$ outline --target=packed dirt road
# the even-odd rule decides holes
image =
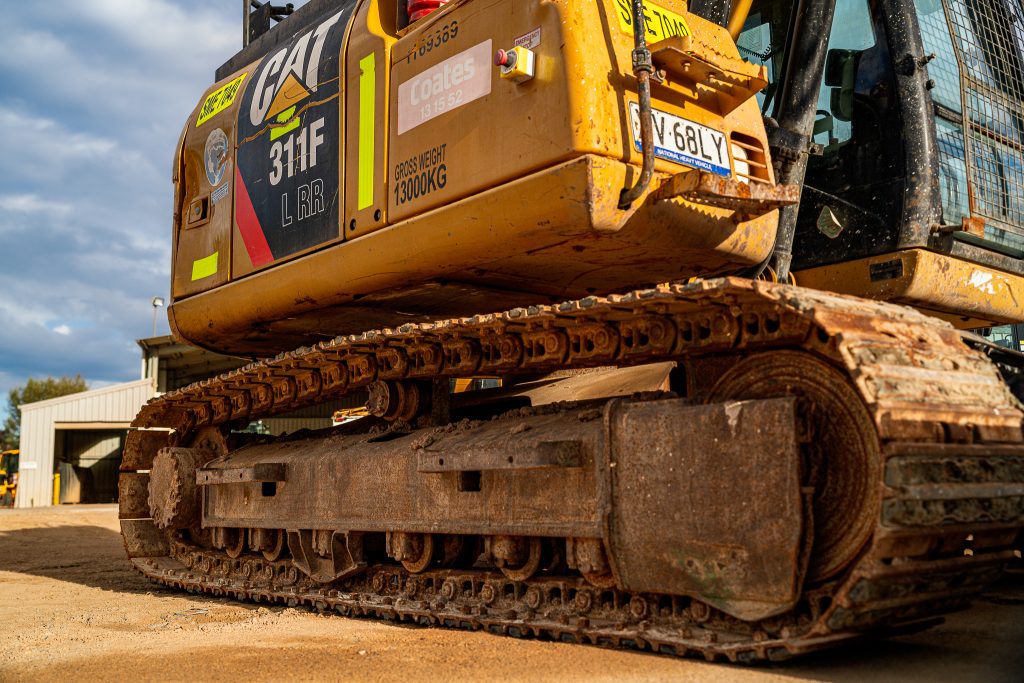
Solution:
[[[709,681],[713,682],[822,681],[1024,681],[1024,579],[1006,580],[970,611],[951,616],[944,625],[924,633],[827,652],[793,662],[761,668],[738,667],[650,655],[446,630],[402,626],[181,594],[152,585],[132,570],[124,557],[114,506],[84,506],[25,511],[0,509],[0,681],[59,680],[268,680],[279,679],[373,681]]]

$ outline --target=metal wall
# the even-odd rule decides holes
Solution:
[[[16,499],[16,507],[31,507],[52,505],[56,423],[62,423],[65,428],[73,429],[74,425],[65,423],[94,423],[91,428],[96,428],[96,423],[129,423],[154,393],[153,380],[146,379],[21,406],[21,427],[19,481]]]

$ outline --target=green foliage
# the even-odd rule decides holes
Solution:
[[[18,448],[21,415],[18,407],[24,404],[36,402],[81,392],[88,390],[88,384],[79,374],[72,377],[65,376],[58,378],[49,377],[40,380],[29,378],[25,385],[11,389],[8,395],[8,415],[0,432],[0,445],[5,449]]]

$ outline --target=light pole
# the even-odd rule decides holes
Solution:
[[[151,304],[153,308],[153,320],[152,335],[150,336],[156,337],[157,321],[157,309],[165,305],[165,301],[162,297],[154,296],[151,301]]]

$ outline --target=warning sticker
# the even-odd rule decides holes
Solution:
[[[398,114],[397,131],[400,135],[434,118],[489,94],[491,89],[491,74],[492,40],[487,40],[453,56],[400,84],[398,88]]]
[[[196,123],[197,128],[211,118],[231,105],[239,91],[247,74],[243,74],[209,95],[200,110]]]
[[[676,13],[658,6],[647,1],[644,5],[644,19],[648,42],[654,42],[676,36],[690,36],[691,32],[685,19],[682,15]],[[621,30],[628,34],[633,35],[633,24],[630,0],[612,0],[613,7]]]
[[[537,27],[528,33],[518,37],[513,41],[513,45],[518,47],[519,46],[529,49],[533,49],[539,46],[541,42],[541,27]]]

